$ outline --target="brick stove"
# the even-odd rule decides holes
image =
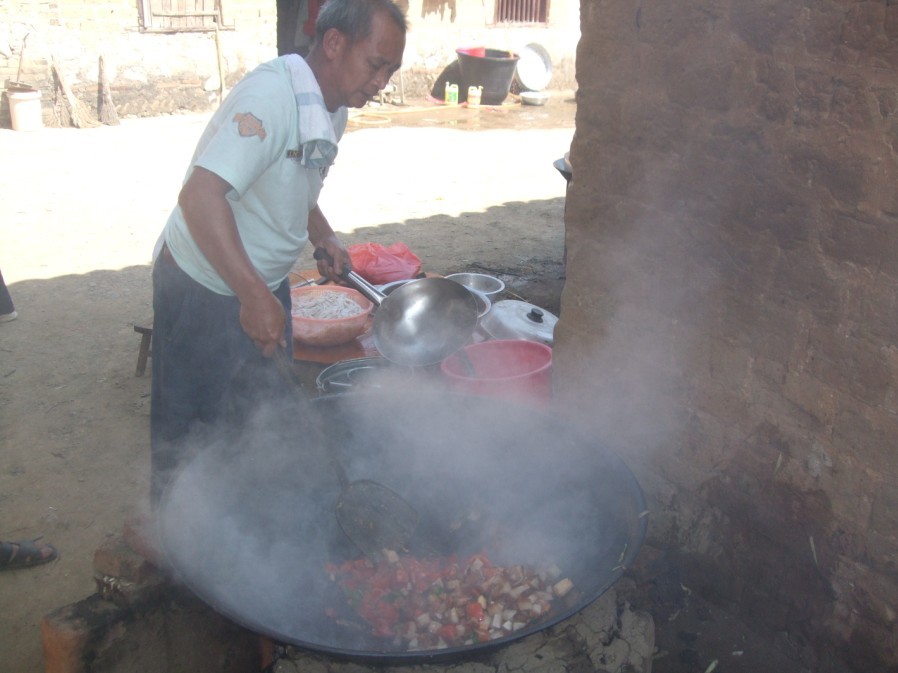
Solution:
[[[81,601],[55,610],[44,617],[41,624],[46,673],[188,673],[246,673],[259,670],[271,673],[295,673],[311,670],[345,673],[367,670],[366,666],[275,643],[223,618],[133,550],[123,536],[109,539],[94,555],[98,592]],[[533,673],[580,669],[649,673],[654,646],[654,625],[650,615],[633,610],[613,587],[579,614],[559,624],[469,662],[461,660],[451,665],[461,670],[468,664],[479,671],[490,670],[497,672],[525,668]],[[392,671],[444,672],[446,665],[391,666]]]

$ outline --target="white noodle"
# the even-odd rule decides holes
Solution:
[[[344,293],[333,291],[324,291],[303,295],[293,300],[292,315],[313,319],[338,319],[352,317],[362,313],[363,309],[360,305]]]

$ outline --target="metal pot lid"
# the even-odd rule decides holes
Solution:
[[[413,369],[395,364],[383,357],[367,357],[342,361],[332,365],[323,370],[316,379],[316,384],[319,391],[324,392],[345,392],[350,390],[383,388],[407,382],[413,375]]]
[[[552,314],[537,306],[523,301],[511,300],[503,300],[493,304],[492,309],[481,319],[481,325],[490,337],[494,339],[524,339],[543,343],[552,347],[554,330],[558,318]]]

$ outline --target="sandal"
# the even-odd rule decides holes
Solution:
[[[58,559],[58,553],[56,548],[48,544],[39,543],[35,540],[21,540],[23,541],[10,542],[4,541],[0,542],[0,570],[10,570],[27,568],[43,564]]]

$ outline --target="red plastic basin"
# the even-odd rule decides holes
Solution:
[[[551,398],[552,348],[539,342],[523,340],[492,340],[466,346],[464,350],[474,369],[473,375],[467,371],[459,354],[453,354],[441,362],[441,371],[451,388],[463,393],[504,398],[540,406],[547,405]]]

